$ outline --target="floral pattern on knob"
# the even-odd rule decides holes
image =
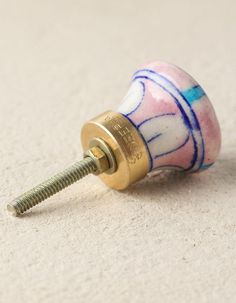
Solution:
[[[126,117],[136,128],[142,137],[146,145],[149,154],[150,162],[150,171],[154,169],[174,169],[190,171],[196,171],[203,170],[211,166],[215,161],[220,149],[221,139],[220,128],[213,108],[206,94],[202,88],[191,76],[181,69],[171,64],[163,62],[152,62],[141,67],[133,76],[131,85],[118,111]]]

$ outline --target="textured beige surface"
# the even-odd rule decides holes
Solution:
[[[0,303],[99,302],[105,303],[156,302],[236,302],[236,134],[236,94],[235,85],[236,63],[236,8],[235,1],[87,1],[8,1],[0,0],[0,165],[1,176],[0,181]],[[223,141],[222,152],[216,165],[206,173],[184,177],[176,175],[162,175],[147,179],[122,193],[109,190],[95,177],[91,176],[50,199],[19,219],[9,217],[5,211],[5,202],[76,160],[80,158],[80,130],[84,121],[107,109],[115,109],[126,91],[131,75],[139,64],[151,59],[163,59],[182,66],[200,81],[214,103],[222,127]]]

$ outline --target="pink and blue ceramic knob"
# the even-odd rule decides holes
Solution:
[[[219,153],[221,142],[220,128],[212,105],[202,86],[187,73],[178,67],[174,65],[163,62],[153,62],[143,66],[134,73],[131,86],[118,111],[128,119],[132,123],[139,133],[145,144],[149,155],[150,167],[150,171],[154,169],[176,169],[194,172],[203,170],[213,165]]]
[[[134,73],[131,84],[127,93],[117,111],[109,111],[86,123],[82,130],[82,143],[85,151],[98,143],[97,138],[107,144],[112,152],[116,163],[116,168],[110,173],[104,172],[100,177],[109,186],[116,189],[123,189],[142,178],[149,172],[156,170],[178,170],[188,172],[197,172],[205,170],[214,164],[220,150],[221,140],[220,127],[213,107],[203,88],[187,73],[175,65],[156,61],[144,65]]]
[[[15,215],[19,215],[59,191],[90,173],[98,175],[106,185],[114,189],[121,190],[142,179],[150,172],[157,170],[176,170],[186,172],[199,172],[205,170],[213,165],[219,153],[221,141],[220,127],[213,107],[203,88],[187,73],[175,65],[158,61],[144,65],[134,73],[129,90],[117,111],[108,111],[89,121],[82,127],[81,138],[85,158],[72,166],[17,198],[7,205],[9,211]]]

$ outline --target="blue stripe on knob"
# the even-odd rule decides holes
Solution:
[[[196,101],[198,100],[205,95],[205,93],[202,88],[198,85],[196,86],[195,86],[191,88],[184,91],[182,91],[182,93],[187,101],[188,101],[189,104],[191,104]]]

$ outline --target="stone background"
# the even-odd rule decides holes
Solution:
[[[0,301],[6,303],[64,302],[101,303],[160,302],[236,302],[236,121],[236,94],[235,85],[236,63],[236,4],[235,0],[163,1],[156,0],[96,1],[68,0],[60,1],[0,0],[0,160]],[[37,207],[21,218],[12,218],[5,212],[5,203],[19,194],[80,158],[80,129],[85,121],[108,109],[115,109],[126,92],[132,73],[143,62],[156,59],[172,62],[182,67],[199,80],[212,100],[222,128],[223,142],[221,155],[215,166],[207,172],[186,177],[173,174],[162,174],[142,181],[124,192],[116,192],[105,187],[98,178],[91,176],[74,185]]]

